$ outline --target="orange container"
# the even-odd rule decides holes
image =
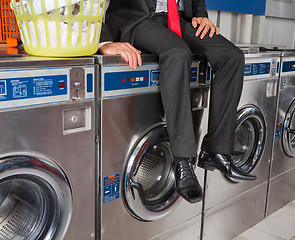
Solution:
[[[20,35],[15,16],[13,11],[10,7],[10,0],[0,0],[0,13],[1,17],[0,22],[1,20],[0,37],[0,43],[5,43],[7,42],[7,38],[13,38],[20,39]]]

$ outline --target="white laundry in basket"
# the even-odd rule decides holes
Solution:
[[[79,22],[75,21],[69,26],[66,21],[58,22],[53,21],[49,21],[48,25],[50,45],[53,47],[57,46],[57,28],[56,24],[60,24],[60,38],[59,40],[62,46],[64,47],[68,46],[68,32],[70,27],[72,33],[72,40],[71,42],[72,46],[77,46],[79,38]],[[82,34],[81,39],[82,46],[87,46],[87,38],[89,44],[92,45],[94,41],[96,42],[98,35],[98,31],[95,31],[95,26],[94,22],[90,24],[90,31],[88,36],[88,22],[84,21],[82,24]],[[72,15],[76,15],[80,13],[80,0],[71,0],[72,4],[70,7],[66,4],[68,4],[68,0],[58,0],[58,6],[59,14],[63,15],[67,15],[69,10],[72,11]],[[27,44],[30,45],[31,42],[33,46],[37,46],[37,42],[36,31],[33,20],[26,23],[24,21],[21,23],[24,30],[24,37]],[[99,10],[99,15],[103,14],[102,13],[102,6],[99,6],[99,0],[93,0],[93,5],[91,6],[91,0],[83,0],[83,15],[86,16],[90,15],[90,11],[92,8],[92,15],[95,16]],[[37,30],[40,40],[41,46],[46,48],[48,41],[46,41],[45,26],[43,21],[39,20],[37,23]],[[22,0],[16,3],[16,7],[18,11],[22,12],[21,5],[21,1],[23,4],[24,10],[27,14],[31,14],[29,0]],[[45,3],[46,12],[49,16],[55,14],[54,0],[46,0]],[[32,2],[35,14],[42,14],[42,0],[33,0]],[[97,33],[96,40],[94,39],[95,37],[95,32]],[[30,33],[31,41],[29,39],[28,33],[29,35]],[[98,28],[100,23],[98,21]]]

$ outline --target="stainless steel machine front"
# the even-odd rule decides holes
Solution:
[[[159,78],[161,71],[158,64],[158,59],[152,55],[143,55],[143,65],[134,70],[130,68],[117,56],[96,56],[97,62],[97,112],[97,127],[98,155],[101,169],[99,178],[101,197],[100,219],[101,223],[101,240],[108,240],[118,239],[125,240],[133,240],[162,239],[168,236],[182,224],[194,224],[195,239],[200,236],[202,203],[192,205],[182,200],[175,190],[174,175],[171,167],[172,157],[165,119],[159,88]],[[199,123],[202,117],[202,109],[207,108],[208,88],[208,81],[199,61],[194,61],[191,70],[191,89],[192,105],[194,113],[196,137],[199,133]],[[203,170],[197,168],[196,173],[201,183],[203,183]]]
[[[95,151],[94,136],[94,58],[58,59],[49,59],[26,56],[19,57],[1,58],[0,63],[0,130],[1,134],[0,145],[0,240],[7,240],[23,239],[28,240],[59,240],[63,239],[68,240],[95,239],[95,166],[94,155]]]
[[[278,91],[278,95],[277,116],[275,124],[275,135],[273,147],[272,160],[270,175],[269,195],[267,207],[267,216],[295,199],[294,187],[295,177],[295,53],[285,52],[282,55],[281,71],[280,78],[280,83]]]
[[[218,238],[218,240],[226,240],[231,239],[260,221],[264,218],[270,162],[271,150],[274,130],[275,108],[277,96],[276,92],[278,81],[278,68],[280,60],[280,54],[245,54],[246,61],[244,72],[244,83],[243,90],[237,114],[237,123],[235,135],[235,144],[234,153],[232,157],[235,164],[242,171],[256,175],[257,179],[254,181],[245,181],[228,178],[222,175],[218,171],[212,172],[206,172],[205,191],[203,240],[210,240]]]

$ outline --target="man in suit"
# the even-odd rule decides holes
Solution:
[[[136,48],[158,55],[161,69],[160,82],[161,95],[166,116],[168,132],[170,139],[172,153],[174,158],[173,165],[178,193],[191,204],[202,200],[202,190],[194,173],[192,165],[196,156],[196,147],[194,134],[190,100],[190,78],[191,52],[197,53],[202,57],[210,62],[215,76],[212,80],[209,114],[208,132],[203,140],[199,157],[198,166],[208,170],[217,169],[229,177],[246,180],[254,180],[255,176],[243,172],[236,168],[230,156],[233,152],[237,108],[242,88],[244,68],[244,55],[238,48],[219,34],[219,29],[209,20],[204,0],[174,0],[177,4],[178,30],[172,29],[171,25],[172,19],[168,17],[171,6],[173,0],[111,0],[106,13],[106,23],[115,41],[128,42]],[[136,58],[132,65],[132,67],[140,59]]]

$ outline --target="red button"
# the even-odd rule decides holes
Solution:
[[[64,88],[65,86],[65,82],[59,82],[59,88]]]
[[[149,79],[146,77],[144,77],[144,80],[147,81]]]
[[[124,84],[127,80],[126,79],[122,79],[122,81]]]

